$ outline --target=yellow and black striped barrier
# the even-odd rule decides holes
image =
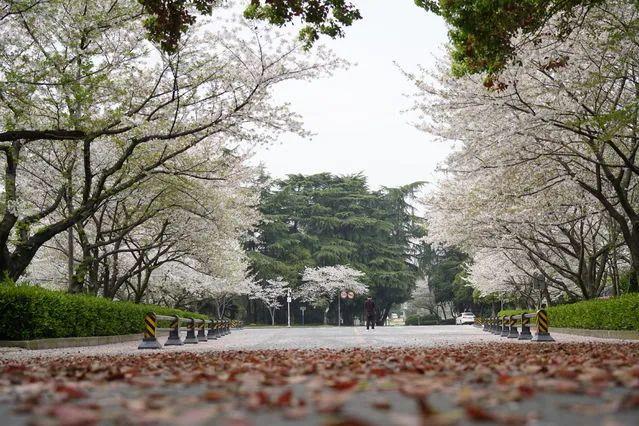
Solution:
[[[509,326],[508,335],[505,337],[511,338],[518,339],[519,335],[516,324],[517,321],[514,315],[513,317],[512,315],[508,317]]]
[[[530,331],[530,317],[526,316],[527,315],[522,315],[521,322],[521,326],[522,330],[519,334],[518,340],[528,340],[532,339],[532,335]]]
[[[184,341],[185,344],[195,344],[199,343],[199,341],[195,333],[195,319],[190,317],[187,323],[187,332],[186,337]]]
[[[217,339],[221,337],[218,331],[219,323],[220,322],[211,321],[209,324],[209,328],[207,334],[208,341],[209,340],[213,340]]]
[[[512,338],[516,338],[520,340],[529,340],[537,342],[552,342],[556,341],[551,336],[549,332],[549,321],[547,312],[542,309],[534,313],[526,313],[515,315],[498,317],[491,317],[481,320],[484,324],[483,330],[503,337]],[[533,337],[530,330],[530,319],[537,318],[537,329]],[[521,333],[517,332],[517,322],[521,322]]]
[[[138,349],[160,349],[164,346],[157,340],[157,325],[159,320],[164,321],[170,321],[169,337],[164,345],[166,346],[189,344],[196,344],[200,342],[205,342],[230,334],[230,328],[241,328],[242,323],[238,321],[217,321],[189,318],[183,318],[176,316],[157,315],[153,312],[149,312],[144,319],[144,330],[142,342],[139,344]],[[180,336],[180,323],[187,323],[187,332],[186,337],[183,341]],[[198,329],[197,337],[195,331],[196,325]],[[209,328],[207,335],[206,331],[207,324]]]
[[[549,332],[549,324],[548,315],[546,311],[542,309],[537,311],[536,315],[537,319],[537,331],[535,335],[531,340],[533,341],[550,342],[554,341]]]
[[[144,320],[145,326],[143,339],[137,349],[158,349],[162,348],[162,346],[157,339],[156,335],[157,323],[157,316],[153,312],[146,314]]]
[[[207,336],[205,330],[206,324],[204,321],[200,323],[198,327],[198,331],[197,338],[198,342],[206,342],[208,341]]]
[[[502,337],[508,337],[509,333],[510,333],[509,326],[508,327],[509,321],[508,316],[503,316],[502,319],[502,325],[500,335]]]

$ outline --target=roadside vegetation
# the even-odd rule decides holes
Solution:
[[[630,330],[639,331],[639,294],[627,294],[616,298],[591,300],[549,307],[547,310],[551,327],[609,330]],[[503,310],[499,312],[499,316],[508,315],[515,315],[525,312],[531,312],[531,310]]]
[[[125,301],[113,301],[100,297],[85,295],[69,294],[27,285],[1,285],[0,293],[0,340],[26,340],[48,338],[98,336],[120,335],[141,333],[144,328],[144,315],[152,311],[158,314],[207,319],[206,316],[181,310],[158,306],[141,304]]]

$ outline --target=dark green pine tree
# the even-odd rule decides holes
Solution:
[[[326,173],[307,176],[291,175],[286,179],[278,181],[262,194],[261,209],[264,219],[247,245],[253,271],[258,279],[269,279],[280,276],[297,286],[304,267],[313,266],[349,265],[366,273],[365,281],[370,287],[380,309],[380,321],[384,320],[392,305],[407,300],[414,286],[418,270],[414,257],[414,241],[423,235],[423,226],[410,203],[422,183],[417,183],[399,188],[384,188],[379,191],[370,191],[363,175],[337,176]]]

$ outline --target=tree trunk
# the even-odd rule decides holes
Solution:
[[[68,286],[70,290],[74,287],[75,279],[75,275],[74,271],[75,267],[74,262],[74,238],[73,227],[70,227],[67,231],[67,254],[68,258],[67,261],[67,268]]]

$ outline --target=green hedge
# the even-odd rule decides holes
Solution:
[[[42,338],[102,336],[139,333],[143,331],[143,318],[146,313],[153,311],[157,314],[199,318],[208,318],[205,316],[179,310],[151,305],[135,304],[131,302],[113,301],[98,297],[83,295],[75,295],[57,291],[52,291],[29,285],[16,285],[0,283],[0,340],[26,340]]]
[[[405,325],[440,325],[455,324],[455,318],[443,320],[436,316],[432,315],[408,315],[405,321]]]
[[[610,299],[597,299],[550,307],[547,310],[549,318],[550,327],[591,329],[610,330],[634,330],[639,331],[639,294],[633,293]],[[500,316],[518,314],[525,311],[519,310],[504,310],[499,313]]]

